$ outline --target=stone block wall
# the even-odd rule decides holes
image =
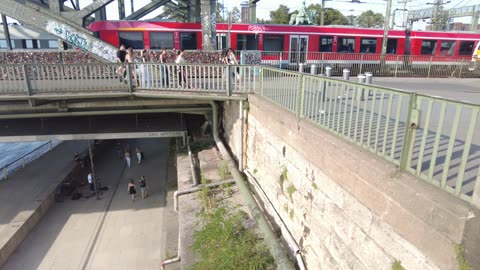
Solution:
[[[478,246],[473,228],[478,228],[478,218],[474,218],[477,211],[464,202],[406,173],[399,173],[394,165],[303,120],[299,120],[295,115],[259,97],[249,96],[249,111],[245,125],[245,141],[244,145],[246,169],[256,178],[301,248],[308,269],[390,269],[393,262],[398,259],[406,269],[457,269],[454,249],[456,244],[464,244],[468,257],[475,257]],[[224,121],[225,137],[235,155],[239,154],[237,143],[239,134],[238,103],[224,104]]]

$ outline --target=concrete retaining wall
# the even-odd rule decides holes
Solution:
[[[474,269],[478,269],[478,244],[475,231],[479,224],[477,211],[464,202],[433,186],[405,173],[399,173],[394,165],[303,120],[299,120],[295,115],[259,97],[250,95],[245,147],[246,168],[258,180],[300,246],[309,269],[390,269],[393,261],[400,260],[406,269],[457,269],[454,249],[456,244],[463,243],[468,258],[477,257],[471,262]],[[224,135],[235,155],[239,154],[237,143],[239,139],[238,103],[224,104]]]

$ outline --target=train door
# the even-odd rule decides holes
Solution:
[[[291,64],[295,64],[304,63],[306,62],[306,57],[308,46],[308,36],[304,35],[290,35],[290,43],[289,60]]]

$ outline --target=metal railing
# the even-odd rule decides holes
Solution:
[[[63,141],[49,141],[18,158],[6,164],[0,168],[0,181],[7,179],[10,175],[14,173],[20,169],[25,167],[26,165],[39,157],[52,149]]]
[[[271,68],[262,68],[260,91],[257,93],[303,118],[397,165],[400,169],[405,170],[465,200],[472,202],[473,193],[478,191],[474,185],[480,181],[480,123],[479,119],[480,105],[471,104],[422,95],[413,92],[401,91],[382,87]]]
[[[117,64],[84,64],[80,65],[24,65],[0,66],[0,94],[17,95],[33,95],[47,93],[58,95],[80,92],[94,93],[100,91],[116,91],[129,93],[137,91],[163,91],[190,94],[196,93],[228,96],[235,94],[256,93],[345,139],[397,165],[400,169],[405,170],[468,201],[478,197],[472,194],[480,189],[474,187],[479,181],[480,140],[479,105],[460,102],[381,87],[262,66],[199,65],[151,64],[131,64],[122,66]],[[126,77],[119,76],[123,71]]]
[[[341,76],[342,68],[349,68],[352,75],[361,74],[367,72],[371,72],[376,76],[411,77],[446,77],[469,78],[480,78],[480,65],[472,70],[471,54],[460,57],[448,56],[418,55],[405,55],[387,54],[383,60],[379,54],[363,53],[315,52],[263,51],[245,51],[250,53],[259,52],[257,59],[253,57],[244,60],[244,64],[259,64],[289,70],[298,71],[298,64],[303,63],[308,67],[315,64],[319,66],[319,72],[324,73],[327,66],[332,67],[333,76]],[[24,50],[20,51],[0,51],[0,62],[12,64],[53,64],[100,63],[88,54],[80,51]],[[195,64],[220,65],[221,61],[221,51],[186,51],[185,56],[188,63]],[[153,63],[158,63],[160,51],[151,50],[150,55]],[[166,56],[168,62],[173,63],[176,56],[175,52],[168,50]],[[237,59],[241,59],[241,51],[237,51]],[[257,54],[248,54],[252,56]]]
[[[123,65],[117,64],[95,64],[43,65],[0,65],[0,95],[32,95],[39,94],[87,92],[131,92],[135,90],[155,90],[224,93],[229,96],[237,93],[254,92],[257,86],[259,67],[249,66],[215,65],[187,65],[165,64],[144,64],[136,63]]]
[[[471,56],[465,57],[442,56],[422,55],[398,55],[390,54],[386,55],[384,59],[378,54],[359,53],[333,53],[311,52],[307,53],[275,52],[261,52],[262,65],[294,71],[298,71],[300,64],[305,64],[307,68],[313,65],[317,65],[320,73],[325,73],[325,67],[332,67],[332,75],[337,76],[341,76],[344,68],[350,69],[351,75],[355,75],[370,72],[377,76],[404,77],[425,77],[429,78],[434,77],[480,78],[480,67],[471,70]]]

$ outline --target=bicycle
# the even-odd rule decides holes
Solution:
[[[70,196],[73,192],[75,189],[75,187],[73,183],[68,181],[62,181],[64,182],[60,183],[56,190],[56,192],[54,198],[56,202],[63,202],[65,198],[65,196]]]

